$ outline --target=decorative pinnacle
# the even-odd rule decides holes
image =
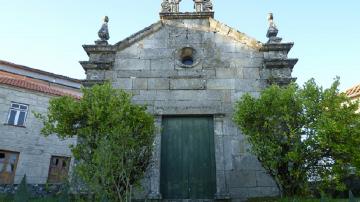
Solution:
[[[268,16],[269,27],[273,27],[276,28],[276,26],[274,22],[274,20],[273,13],[269,13]]]
[[[179,7],[182,0],[163,0],[161,4],[161,13],[179,13]],[[196,12],[213,12],[213,5],[212,0],[193,0],[194,2],[194,7]]]
[[[103,42],[107,42],[110,38],[109,34],[108,25],[109,20],[108,16],[106,16],[103,18],[103,22],[102,26],[98,32],[98,35],[100,39],[99,41]]]
[[[269,38],[269,42],[267,43],[274,43],[281,42],[282,39],[278,37],[277,38],[278,30],[276,24],[274,22],[274,18],[273,13],[269,13],[268,16],[269,27],[267,33],[267,38]]]

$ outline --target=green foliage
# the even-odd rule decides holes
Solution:
[[[78,137],[78,144],[72,146],[72,151],[74,156],[78,161],[76,168],[76,173],[89,187],[95,195],[97,201],[107,198],[110,201],[119,201],[127,199],[130,195],[129,191],[132,185],[136,185],[143,175],[149,162],[151,156],[153,137],[155,129],[153,117],[146,112],[146,106],[138,106],[131,103],[131,96],[122,90],[113,89],[109,83],[102,85],[96,85],[92,88],[82,89],[83,95],[82,100],[76,100],[70,97],[63,97],[52,99],[46,116],[36,114],[37,117],[42,119],[44,123],[42,134],[47,135],[56,134],[61,138]]]
[[[24,175],[18,188],[15,194],[14,199],[15,202],[27,202],[29,201],[31,196],[29,190],[28,192],[28,187],[26,177],[26,175]]]
[[[302,88],[294,84],[284,87],[272,86],[262,92],[258,99],[254,98],[247,94],[237,103],[234,119],[246,136],[252,145],[252,151],[258,158],[269,174],[273,176],[283,194],[287,196],[302,195],[307,193],[309,185],[309,180],[318,182],[319,188],[323,190],[334,187],[338,190],[346,189],[343,179],[353,173],[359,175],[360,167],[360,115],[355,112],[359,106],[357,102],[353,102],[338,90],[339,81],[338,78],[328,90],[320,87],[312,80],[306,82]]]
[[[70,202],[70,186],[68,182],[64,184],[61,188],[60,193],[58,193],[58,202]]]

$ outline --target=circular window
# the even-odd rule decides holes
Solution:
[[[187,65],[193,65],[194,62],[192,57],[191,56],[187,56],[182,59],[182,64]]]
[[[181,49],[178,51],[178,65],[182,67],[189,68],[196,66],[198,63],[199,62],[197,58],[196,60],[196,53],[195,49],[194,49],[190,47],[186,47]]]

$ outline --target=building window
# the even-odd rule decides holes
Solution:
[[[185,47],[183,48],[175,51],[175,53],[177,58],[176,63],[179,66],[183,68],[192,68],[196,66],[200,63],[200,59],[198,55],[199,55],[195,49],[191,47]]]
[[[180,54],[182,64],[189,66],[193,65],[194,63],[193,55],[194,53],[194,49],[189,47],[188,47],[181,49],[181,56]]]
[[[48,183],[64,183],[68,176],[68,174],[70,163],[71,158],[67,157],[56,156],[52,156],[51,159],[49,168]]]
[[[27,118],[28,108],[29,106],[25,104],[16,103],[12,103],[10,109],[8,117],[7,124],[17,126],[25,126],[26,116]]]
[[[14,182],[14,178],[18,160],[19,154],[20,153],[5,151],[0,150],[0,184],[11,184]]]

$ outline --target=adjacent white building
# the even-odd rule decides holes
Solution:
[[[40,120],[34,117],[34,112],[46,113],[50,99],[58,96],[69,95],[80,99],[80,81],[78,80],[27,67],[0,60],[0,161],[0,184],[19,184],[25,173],[29,184],[60,183],[68,173],[70,168],[70,164],[73,160],[69,146],[76,143],[76,139],[61,140],[54,135],[49,137],[45,137],[40,134],[41,129],[43,126]]]

